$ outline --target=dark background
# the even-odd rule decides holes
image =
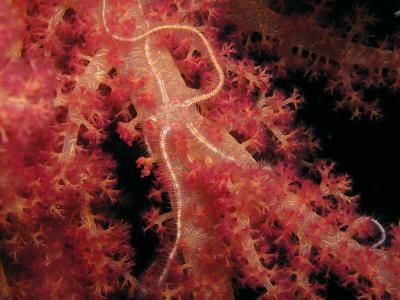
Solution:
[[[303,92],[306,99],[306,103],[298,116],[299,120],[307,124],[314,129],[317,136],[321,141],[323,150],[323,157],[329,158],[338,163],[338,171],[348,173],[354,181],[354,192],[361,195],[360,208],[361,213],[373,216],[386,225],[400,220],[400,211],[397,207],[400,200],[399,191],[400,181],[400,148],[399,144],[400,116],[400,92],[393,93],[387,88],[367,90],[366,97],[372,99],[378,99],[384,116],[378,121],[371,121],[367,119],[351,120],[348,111],[334,111],[334,105],[335,99],[324,92],[325,81],[308,81],[296,74],[291,78],[293,84],[299,86]],[[373,45],[396,32],[400,34],[400,17],[395,17],[394,12],[400,9],[400,0],[382,0],[354,1],[343,0],[334,2],[334,17],[339,20],[350,11],[355,5],[366,4],[372,14],[377,17],[377,23],[369,29],[371,36],[369,44]]]

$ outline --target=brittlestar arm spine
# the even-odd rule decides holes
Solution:
[[[146,38],[145,49],[145,54],[151,69],[156,78],[157,82],[158,85],[160,90],[162,101],[165,104],[169,102],[169,97],[166,91],[165,85],[163,80],[162,79],[160,74],[156,69],[153,61],[151,58],[149,48],[148,40]]]
[[[164,104],[169,102],[169,97],[166,91],[165,85],[160,74],[156,68],[154,64],[154,62],[151,57],[149,45],[149,38],[146,38],[145,43],[145,55],[148,62],[154,75],[156,76],[156,78],[160,91],[162,97],[162,101]],[[139,7],[141,12],[143,13],[143,9],[140,1],[138,1]],[[150,28],[148,21],[146,19],[145,23],[148,30]]]
[[[371,220],[377,227],[380,232],[381,236],[381,237],[377,242],[372,245],[372,248],[377,248],[384,244],[386,240],[386,232],[384,228],[378,221],[373,218],[371,218]]]

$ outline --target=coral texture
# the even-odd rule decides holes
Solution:
[[[342,33],[326,20],[332,1],[303,1],[297,6],[290,1],[224,1],[208,0],[122,1],[0,0],[0,169],[0,297],[6,299],[231,299],[241,298],[239,290],[245,287],[258,299],[326,299],[328,279],[334,277],[358,299],[400,299],[400,230],[394,223],[389,230],[373,217],[360,214],[357,208],[359,197],[352,192],[352,179],[335,171],[335,163],[320,157],[321,147],[311,128],[297,122],[297,114],[306,101],[297,87],[279,88],[277,82],[297,71],[312,80],[328,77],[326,90],[337,97],[336,108],[349,110],[352,119],[367,117],[373,120],[383,117],[378,102],[368,99],[368,89],[378,87],[397,92],[400,86],[399,52],[396,48],[397,37],[390,37],[375,47],[368,43],[367,28],[374,20],[361,6],[345,20]],[[138,200],[124,196],[123,177],[116,170],[121,167],[106,149],[111,135],[136,154],[136,166],[140,173],[136,183],[151,181],[151,189],[147,191],[148,209],[143,211],[126,211],[127,215],[141,215],[141,220],[127,223],[115,209]],[[148,265],[134,258],[145,247],[132,237],[134,229],[130,224],[136,224],[144,236],[150,233],[157,238],[157,254]]]

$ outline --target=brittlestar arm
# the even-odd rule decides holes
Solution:
[[[181,230],[182,200],[182,196],[180,184],[171,162],[167,149],[167,138],[170,130],[170,126],[165,126],[162,130],[160,136],[160,144],[161,154],[164,161],[166,165],[167,170],[171,177],[172,183],[172,187],[176,197],[176,238],[172,249],[168,256],[168,259],[166,265],[161,274],[159,278],[158,283],[160,285],[162,284],[167,274],[172,260],[175,256],[177,252],[179,243],[181,238]]]
[[[200,132],[191,122],[186,122],[186,126],[192,135],[193,136],[195,137],[197,141],[206,146],[210,151],[226,160],[234,161],[233,157],[222,150],[221,150],[215,145],[207,140]]]

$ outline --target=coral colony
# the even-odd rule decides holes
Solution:
[[[0,170],[0,299],[287,299],[327,299],[328,278],[333,278],[356,299],[400,299],[400,228],[394,224],[383,225],[376,219],[357,210],[358,196],[353,193],[350,177],[336,172],[334,163],[320,157],[320,146],[311,129],[296,122],[296,115],[305,101],[300,90],[293,87],[279,88],[276,81],[296,69],[311,80],[324,75],[328,78],[326,90],[340,97],[335,107],[349,111],[351,118],[379,119],[382,114],[378,103],[367,99],[365,89],[378,86],[397,92],[400,87],[399,52],[392,47],[396,40],[387,39],[377,47],[368,46],[366,27],[375,20],[363,7],[356,7],[342,32],[323,20],[334,1],[304,1],[295,9],[291,1],[141,0],[32,0],[0,0]],[[124,211],[129,217],[140,216],[140,221],[122,219],[115,209],[139,200],[123,194],[123,174],[117,174],[118,159],[105,150],[111,135],[137,154],[136,166],[144,182],[151,182],[152,188],[146,191],[148,205],[144,211]],[[137,225],[143,236],[152,234],[157,240],[153,258],[145,265],[136,256],[145,247],[131,235]],[[252,296],[239,295],[244,287]],[[128,185],[142,185],[132,181]]]

